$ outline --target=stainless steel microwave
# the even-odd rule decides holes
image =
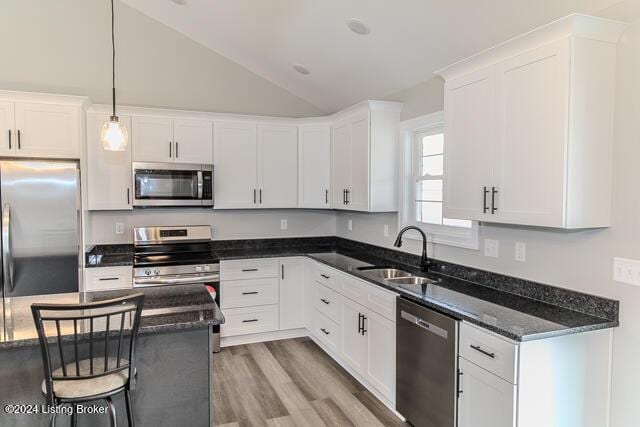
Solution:
[[[144,207],[213,206],[213,165],[164,163],[133,162],[133,182],[134,188],[133,207]]]

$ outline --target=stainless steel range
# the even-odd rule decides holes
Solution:
[[[134,255],[133,284],[134,288],[156,286],[198,284],[207,285],[210,290],[216,290],[212,296],[216,304],[220,307],[219,261],[211,249],[211,226],[168,226],[164,227],[134,227]],[[220,326],[211,326],[211,351],[216,352],[220,351]]]
[[[202,283],[207,284],[219,282],[219,262],[211,250],[211,226],[168,226],[166,227],[134,227],[134,254],[133,287]]]

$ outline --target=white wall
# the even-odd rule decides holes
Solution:
[[[125,105],[159,107],[220,112],[299,117],[320,115],[319,109],[231,61],[116,0],[116,62],[118,103]],[[94,103],[111,103],[111,89],[110,1],[106,0],[1,0],[0,5],[0,50],[2,57],[0,72],[0,89],[58,93],[90,96]]]
[[[612,257],[617,256],[640,260],[640,199],[638,191],[640,177],[640,21],[636,21],[625,33],[618,49],[617,86],[615,120],[613,226],[607,229],[577,232],[564,232],[484,224],[480,228],[481,247],[484,238],[498,239],[500,243],[500,258],[485,258],[481,252],[440,245],[431,248],[431,254],[440,259],[617,299],[621,301],[621,326],[614,331],[611,427],[630,427],[640,425],[640,411],[638,386],[640,381],[640,288],[612,281]],[[337,232],[339,236],[391,247],[397,228],[397,216],[393,214],[361,214],[339,213],[337,220]],[[526,243],[526,263],[514,262],[514,245],[516,241]],[[420,250],[418,241],[407,241],[403,250],[418,254]],[[383,237],[383,224],[390,224],[390,234],[388,238]],[[347,229],[347,219],[353,219],[353,232]],[[439,105],[432,100],[425,100],[425,105]]]
[[[158,209],[136,210],[132,212],[96,212],[89,215],[85,229],[87,234],[86,243],[90,245],[101,243],[132,243],[132,230],[133,226],[158,225],[212,225],[215,240],[232,239],[287,237],[328,236],[335,235],[335,215],[333,211],[308,210],[250,210],[214,211],[210,209],[200,209],[176,208],[174,209]],[[117,222],[122,222],[125,226],[125,233],[120,235],[115,234],[115,226]],[[287,219],[288,230],[281,230],[281,219]]]
[[[385,97],[385,100],[392,101],[398,101],[403,102],[403,108],[401,114],[401,120],[403,121],[444,109],[443,104],[444,100],[442,95],[444,88],[444,80],[438,77],[426,81],[401,91]]]

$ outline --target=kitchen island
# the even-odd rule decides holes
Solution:
[[[145,298],[136,350],[136,367],[138,374],[135,389],[132,394],[135,418],[139,425],[168,426],[179,425],[187,419],[192,426],[209,426],[213,416],[211,377],[215,341],[214,328],[225,322],[222,313],[203,285],[178,285],[144,289]],[[100,301],[136,292],[139,290],[124,290],[84,293],[72,293],[13,298],[5,304],[5,323],[1,329],[0,346],[0,425],[23,426],[48,425],[50,414],[8,414],[4,406],[16,404],[45,405],[45,397],[41,390],[43,375],[42,356],[30,309],[31,304],[38,302],[57,303],[80,303]],[[106,414],[79,415],[79,425],[108,426],[108,418]],[[127,423],[123,396],[119,395],[114,398],[120,423]],[[68,416],[59,414],[56,421],[57,425],[69,425]],[[96,405],[106,406],[103,400]]]

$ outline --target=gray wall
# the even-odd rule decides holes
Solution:
[[[640,168],[637,163],[640,158],[640,21],[636,21],[626,32],[618,48],[618,56],[614,154],[613,226],[607,229],[577,232],[564,232],[483,224],[480,228],[481,249],[485,238],[499,239],[501,255],[497,259],[484,257],[482,252],[440,245],[431,248],[431,254],[441,259],[613,298],[621,301],[621,326],[614,331],[611,427],[629,427],[637,425],[640,418],[640,407],[638,403],[638,385],[640,381],[640,288],[612,281],[612,260],[616,256],[640,260],[640,202],[637,189],[640,182]],[[337,235],[389,247],[397,231],[397,214],[361,214],[339,213],[337,219]],[[424,110],[417,107],[411,109],[426,113],[440,108],[443,95],[440,91],[438,101],[424,99]],[[514,257],[514,245],[516,241],[526,243],[526,262],[515,262]],[[418,241],[407,241],[403,250],[419,254]],[[383,237],[383,224],[390,224],[390,234],[388,238]],[[349,219],[353,219],[353,231],[348,231],[347,224]],[[413,99],[413,95],[406,93],[406,99]],[[420,84],[417,88],[418,95],[422,89]]]
[[[159,107],[220,112],[298,117],[320,115],[317,108],[233,62],[116,0],[116,62],[118,102],[124,105]],[[106,0],[1,0],[0,5],[0,51],[3,55],[0,70],[0,89],[8,89],[90,96],[94,103],[111,103],[111,85],[110,2]]]

